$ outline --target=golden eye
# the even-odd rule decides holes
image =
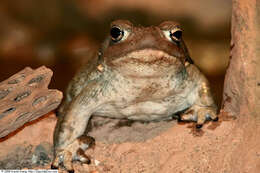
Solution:
[[[178,43],[181,39],[182,35],[182,30],[180,28],[176,28],[170,31],[170,37],[172,41],[177,41]]]
[[[113,26],[110,30],[110,34],[112,41],[116,42],[120,41],[123,37],[124,36],[124,32],[121,28],[117,26]]]

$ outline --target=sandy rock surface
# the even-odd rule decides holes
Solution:
[[[237,173],[241,172],[246,173],[258,173],[260,169],[260,129],[259,122],[251,121],[246,118],[234,119],[224,114],[220,116],[220,122],[210,122],[204,126],[202,130],[198,130],[194,129],[194,125],[190,123],[177,123],[176,120],[170,121],[148,123],[132,122],[95,118],[92,120],[92,131],[90,134],[96,138],[96,146],[86,151],[86,154],[90,156],[92,161],[90,165],[82,165],[79,163],[74,163],[75,172],[82,172],[101,173],[105,172],[118,173],[120,172],[125,173],[170,173],[174,172],[179,173]],[[55,114],[50,114],[39,120],[25,127],[15,134],[0,142],[0,169],[42,168],[46,169],[50,167],[50,161],[52,158],[52,136],[56,121]]]
[[[0,139],[0,169],[16,169],[29,168],[33,168],[37,166],[41,166],[48,165],[52,158],[52,143],[53,133],[56,122],[56,118],[55,114],[51,113],[46,115],[35,121],[28,123],[24,126],[12,133],[6,137]]]

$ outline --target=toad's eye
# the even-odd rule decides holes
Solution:
[[[175,28],[169,31],[164,31],[164,34],[168,40],[175,42],[177,42],[177,43],[181,41],[182,35],[182,30],[179,28]]]
[[[170,33],[170,38],[174,41],[180,41],[182,36],[182,32],[178,27],[177,29],[171,30]]]
[[[114,42],[118,42],[118,41],[122,40],[122,39],[124,36],[124,31],[120,28],[116,26],[113,26],[110,31],[110,34],[111,38]]]

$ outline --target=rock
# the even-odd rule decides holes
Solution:
[[[47,88],[50,82],[52,75],[53,74],[51,70],[43,66],[35,70],[28,67],[12,76],[6,80],[0,83],[0,138],[6,136],[20,127],[29,122],[34,120],[55,109],[60,104],[62,97],[62,93],[57,90],[50,90]]]

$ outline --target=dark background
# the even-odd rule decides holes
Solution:
[[[220,104],[222,96],[223,81],[226,67],[228,63],[230,39],[230,31],[231,1],[225,0],[153,0],[155,1],[147,0],[0,0],[0,82],[27,66],[34,68],[44,65],[52,69],[54,73],[50,88],[56,88],[64,91],[67,84],[79,66],[81,59],[87,58],[89,54],[96,50],[109,31],[109,24],[112,20],[119,19],[127,19],[137,24],[145,25],[157,25],[166,20],[174,20],[180,22],[184,29],[184,37],[192,58],[199,67],[207,76],[211,83],[216,101]]]

